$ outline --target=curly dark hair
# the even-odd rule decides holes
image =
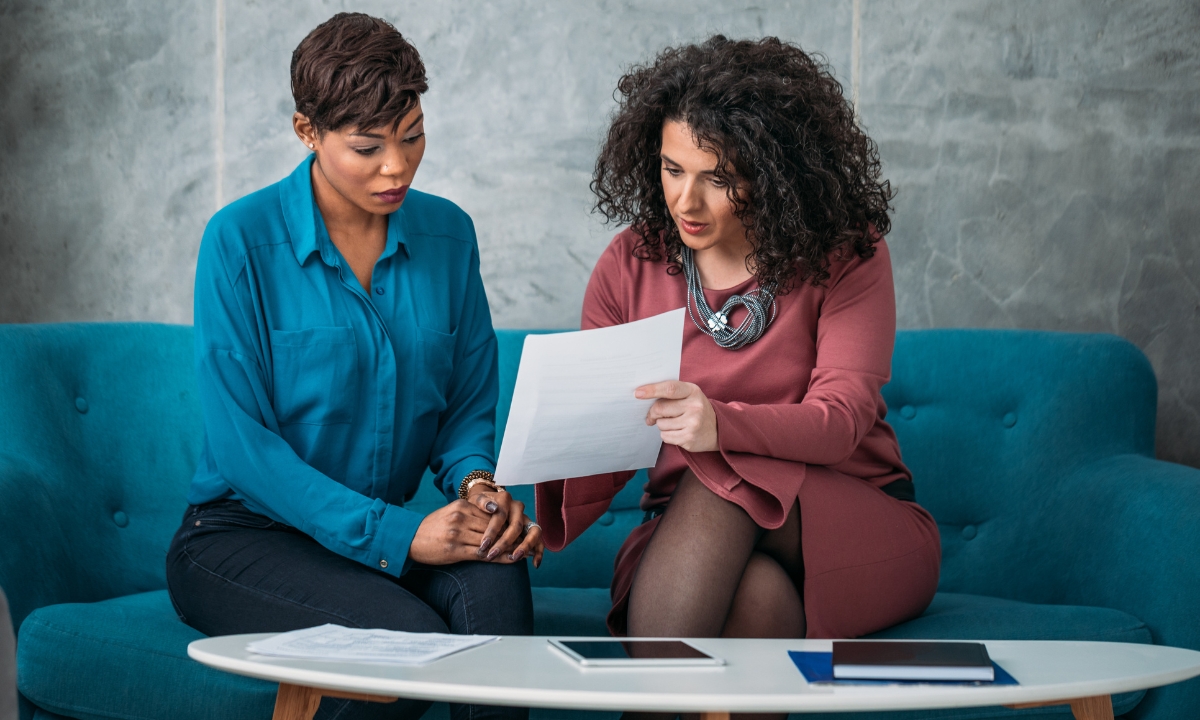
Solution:
[[[894,194],[887,180],[881,180],[878,148],[857,124],[853,111],[823,58],[814,58],[795,45],[770,37],[755,41],[733,41],[717,34],[701,44],[667,48],[650,64],[635,66],[617,83],[618,107],[597,161],[591,187],[597,198],[595,209],[609,221],[630,224],[641,237],[633,254],[643,260],[669,262],[668,273],[680,273],[681,238],[665,201],[660,175],[662,131],[665,121],[685,121],[701,146],[717,154],[716,176],[727,183],[728,195],[755,248],[747,262],[762,286],[772,284],[783,294],[799,281],[818,286],[828,279],[829,255],[838,248],[851,248],[860,258],[872,257],[876,241],[890,231],[889,203]]]

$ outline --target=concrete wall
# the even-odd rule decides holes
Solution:
[[[193,263],[204,222],[218,206],[283,176],[305,155],[289,126],[288,64],[291,50],[312,27],[339,9],[358,9],[388,18],[413,40],[427,61],[432,87],[425,101],[430,146],[416,186],[454,199],[474,216],[480,235],[484,273],[497,326],[573,327],[591,266],[614,231],[593,218],[587,182],[621,69],[668,44],[698,39],[713,31],[739,37],[775,34],[826,54],[850,93],[857,93],[862,119],[881,147],[886,172],[898,191],[892,236],[901,327],[984,326],[1113,332],[1133,340],[1149,355],[1160,378],[1159,452],[1162,457],[1200,466],[1200,376],[1192,368],[1200,343],[1200,16],[1193,0],[1128,3],[949,0],[772,2],[718,1],[429,3],[211,0],[78,2],[2,0],[0,19],[0,321],[135,320],[190,322]]]

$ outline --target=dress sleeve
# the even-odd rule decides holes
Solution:
[[[612,500],[635,474],[632,470],[540,483],[535,488],[536,515],[542,528],[547,548],[553,551],[560,550],[580,535],[607,510]],[[582,329],[591,329],[621,324],[627,321],[619,298],[622,287],[621,267],[618,254],[620,243],[615,239],[598,261],[592,273],[584,297],[581,324]]]
[[[463,313],[458,326],[454,367],[447,389],[447,406],[439,418],[439,430],[432,449],[430,464],[436,486],[450,502],[456,499],[460,480],[473,470],[494,471],[495,408],[498,396],[498,377],[497,342],[491,321],[489,307],[480,275],[478,251],[473,250]]]
[[[332,552],[397,577],[408,569],[408,550],[423,515],[363,495],[326,476],[303,461],[280,434],[269,391],[272,380],[264,356],[265,327],[249,283],[244,260],[222,250],[220,223],[213,221],[206,231],[198,260],[195,293],[195,346],[198,388],[208,446],[220,476],[239,495],[268,514],[304,532]]]
[[[836,465],[848,459],[877,421],[881,411],[880,390],[889,380],[896,325],[895,301],[890,259],[886,244],[881,239],[872,258],[849,260],[840,274],[835,276],[821,305],[817,323],[816,362],[805,397],[797,404],[757,404],[712,402],[717,419],[720,451],[745,453],[824,466]]]

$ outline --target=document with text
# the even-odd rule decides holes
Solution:
[[[626,324],[598,329],[526,337],[496,471],[495,481],[502,485],[530,484],[551,480],[650,467],[655,464],[661,444],[659,429],[645,424],[645,417],[653,399],[638,400],[633,393],[641,385],[679,379],[685,312],[684,308]]]
[[[457,652],[497,640],[497,636],[463,635],[436,633],[418,633],[377,629],[359,629],[330,624],[280,634],[247,645],[247,651],[256,654],[287,658],[335,661],[349,661],[413,665],[425,664]]]

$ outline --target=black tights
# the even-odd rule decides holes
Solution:
[[[802,594],[804,576],[798,503],[793,505],[783,526],[772,531],[760,528],[741,507],[714,494],[689,470],[682,477],[642,556],[633,581],[628,606],[628,630],[630,637],[695,637],[804,638],[806,630]],[[625,720],[663,720],[674,715],[627,712]],[[764,718],[777,716],[755,715],[742,717]]]

